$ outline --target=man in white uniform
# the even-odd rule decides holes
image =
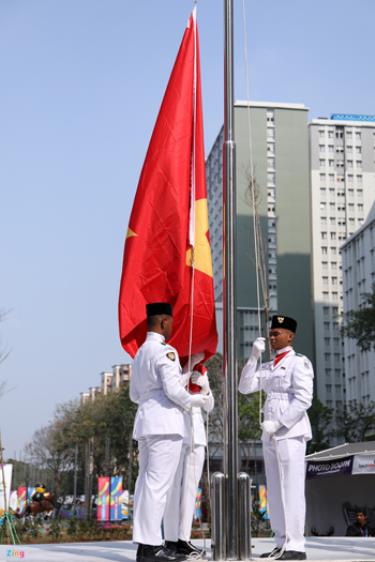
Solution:
[[[214,398],[211,392],[206,368],[192,372],[191,382],[198,387],[200,393],[208,397],[207,405],[202,409],[198,407],[192,407],[190,422],[192,433],[189,440],[184,446],[180,464],[177,470],[174,483],[170,491],[163,522],[164,532],[167,547],[178,554],[189,555],[193,553],[197,556],[203,556],[205,552],[190,542],[192,526],[195,508],[197,490],[202,474],[205,457],[205,451],[207,443],[203,412],[210,412],[214,406]]]
[[[305,461],[306,441],[311,439],[311,428],[307,412],[312,403],[313,389],[313,369],[311,363],[305,356],[298,354],[293,350],[292,345],[297,325],[296,320],[277,314],[272,319],[269,335],[271,347],[277,353],[274,361],[262,364],[257,369],[257,363],[265,349],[265,338],[257,338],[253,344],[252,353],[242,372],[238,390],[244,394],[264,390],[268,396],[264,405],[264,416],[262,437],[271,525],[274,532],[276,545],[273,551],[261,556],[282,560],[306,560],[304,535],[305,515]]]
[[[177,351],[166,343],[172,333],[173,322],[171,305],[167,303],[154,303],[146,305],[148,330],[146,340],[139,349],[134,360],[130,385],[130,399],[139,404],[134,424],[133,437],[138,441],[139,455],[139,472],[135,489],[133,523],[133,541],[138,543],[137,562],[174,562],[186,558],[163,547],[161,528],[168,493],[174,479],[179,463],[184,439],[189,431],[186,426],[186,412],[195,406],[204,407],[208,400],[207,396],[190,394],[181,386],[181,368]]]

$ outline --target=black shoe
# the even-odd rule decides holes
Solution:
[[[268,552],[261,554],[260,558],[273,558],[277,555],[280,554],[282,549],[280,547],[276,547],[270,552]]]
[[[290,551],[285,551],[280,555],[275,557],[275,560],[306,560],[306,553],[304,552],[289,550]]]
[[[140,553],[139,562],[180,562],[187,558],[170,550],[162,545],[157,546],[145,545],[140,545],[141,547]]]
[[[170,541],[166,540],[164,544],[166,548],[170,551],[175,552],[177,552],[177,546],[178,542],[176,541]]]
[[[141,557],[143,549],[143,545],[142,544],[138,544],[136,556],[136,562],[140,562]]]
[[[202,557],[206,554],[205,550],[197,547],[190,542],[179,539],[177,543],[173,543],[176,544],[176,549],[177,553],[182,555],[189,556],[193,553],[195,558]]]

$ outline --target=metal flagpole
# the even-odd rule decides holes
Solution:
[[[233,105],[234,101],[233,58],[233,0],[224,0],[225,42],[224,67],[224,126],[223,169],[224,249],[224,261],[223,290],[224,300],[223,329],[224,351],[225,398],[224,409],[224,470],[226,477],[226,500],[225,504],[226,522],[226,555],[228,560],[239,560],[239,553],[238,530],[239,526],[238,481],[238,445],[237,368],[236,332],[237,322],[236,283],[236,188],[235,165],[236,148],[234,140],[234,114]]]

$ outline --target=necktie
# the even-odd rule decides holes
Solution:
[[[273,365],[276,366],[282,358],[286,356],[289,352],[289,350],[286,351],[280,354],[275,357]]]

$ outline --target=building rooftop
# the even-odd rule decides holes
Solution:
[[[307,111],[310,109],[303,104],[297,103],[268,102],[268,101],[237,100],[234,105],[238,107],[254,107],[280,109],[291,109]]]

